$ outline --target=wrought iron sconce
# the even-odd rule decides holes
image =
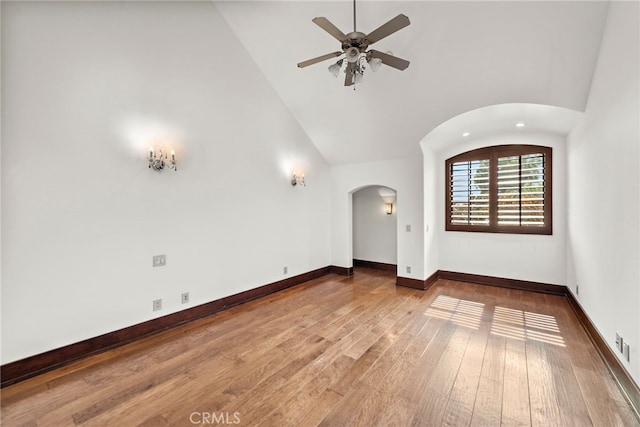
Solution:
[[[306,186],[304,174],[299,175],[293,172],[291,180],[291,185],[294,186],[298,185],[305,186]]]
[[[177,171],[177,167],[175,151],[171,149],[170,160],[165,149],[161,148],[155,150],[152,147],[149,152],[148,163],[148,167],[156,171],[161,171],[166,167],[175,171]]]
[[[393,203],[385,203],[385,210],[386,214],[391,215],[392,213],[393,207]]]

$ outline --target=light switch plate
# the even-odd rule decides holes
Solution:
[[[621,352],[623,351],[623,342],[622,338],[619,333],[616,333],[616,342],[615,340],[617,350]]]
[[[623,357],[628,361],[630,361],[630,349],[628,344],[627,343],[623,343]]]
[[[153,267],[165,266],[166,264],[166,255],[162,254],[164,255],[159,255],[153,256]]]

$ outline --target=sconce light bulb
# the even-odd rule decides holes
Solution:
[[[295,186],[299,184],[303,186],[306,186],[304,175],[305,174],[298,175],[295,173],[292,174],[291,182],[292,186]]]
[[[171,149],[171,161],[168,161],[168,155],[167,150],[163,147],[159,148],[157,154],[152,146],[149,151],[148,167],[158,172],[164,169],[166,165],[170,169],[177,171],[177,165],[175,155],[175,151]]]

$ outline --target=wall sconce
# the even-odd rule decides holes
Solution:
[[[177,172],[177,166],[175,156],[175,151],[171,150],[171,157],[170,161],[166,152],[163,148],[158,149],[157,152],[152,147],[149,152],[148,163],[148,167],[156,171],[160,171],[167,167]]]
[[[298,185],[306,186],[304,174],[300,175],[298,175],[295,173],[293,173],[292,176],[291,181],[291,185],[294,186]]]
[[[385,203],[385,211],[388,215],[392,214],[393,204],[391,203]]]

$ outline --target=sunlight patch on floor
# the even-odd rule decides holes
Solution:
[[[554,316],[547,315],[502,307],[495,307],[491,328],[492,334],[525,341],[524,340],[529,339],[565,347],[565,344]]]
[[[478,329],[481,322],[484,304],[476,302],[454,298],[442,295],[439,295],[424,314],[433,317],[450,321],[455,324],[467,327],[474,329]]]

